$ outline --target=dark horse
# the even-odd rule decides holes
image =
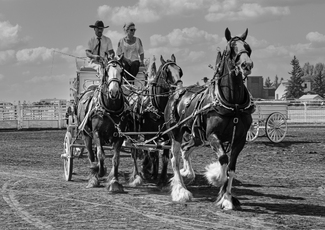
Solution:
[[[123,192],[123,187],[118,181],[118,169],[120,158],[120,151],[124,138],[120,135],[120,131],[125,131],[128,125],[127,123],[130,119],[128,110],[128,106],[126,106],[126,101],[121,89],[123,68],[120,62],[121,56],[118,60],[113,59],[108,61],[104,66],[104,73],[99,86],[94,90],[87,90],[81,97],[78,104],[78,118],[79,130],[82,132],[85,145],[88,151],[88,157],[90,162],[91,174],[87,187],[95,187],[99,186],[99,182],[98,177],[102,177],[106,174],[106,169],[104,166],[104,161],[105,157],[104,152],[103,145],[111,145],[114,151],[114,154],[112,160],[112,168],[110,173],[108,176],[108,183],[107,187],[110,192]],[[93,146],[94,142],[96,149],[94,154]]]
[[[231,193],[232,184],[235,174],[237,157],[244,147],[246,140],[246,134],[252,122],[251,113],[256,109],[246,88],[243,81],[250,73],[253,66],[253,62],[250,58],[251,50],[249,46],[245,41],[248,31],[247,29],[241,36],[232,37],[228,27],[225,32],[225,36],[228,42],[225,50],[221,56],[220,52],[216,63],[215,74],[209,86],[192,86],[184,88],[183,92],[171,96],[165,109],[165,120],[168,122],[167,127],[170,131],[172,159],[171,160],[174,176],[171,180],[171,192],[172,200],[182,202],[191,200],[192,194],[186,188],[183,179],[184,176],[187,181],[192,181],[195,176],[191,165],[190,156],[195,147],[199,147],[209,144],[216,153],[218,158],[218,161],[206,167],[207,171],[205,175],[209,182],[216,186],[221,186],[217,201],[217,205],[224,209],[233,209],[240,206],[239,202]],[[180,154],[182,154],[184,162],[184,167],[182,171],[179,170],[180,160]],[[227,154],[230,151],[230,158],[229,160]]]
[[[179,88],[183,87],[181,79],[183,73],[181,68],[176,63],[176,59],[174,55],[171,55],[171,60],[165,61],[163,57],[160,57],[161,65],[156,73],[155,61],[149,66],[148,83],[147,91],[141,94],[135,94],[131,96],[134,103],[130,106],[134,116],[134,130],[142,134],[141,136],[143,140],[147,140],[154,139],[151,143],[159,144],[159,142],[162,142],[164,137],[155,139],[156,136],[163,129],[164,119],[164,112],[169,96]],[[145,149],[144,159],[142,165],[142,177],[149,179],[158,179],[159,161],[159,151],[153,151],[147,152]],[[163,163],[158,185],[163,185],[167,184],[167,169],[169,157],[169,149],[163,149],[162,160]],[[134,186],[142,183],[142,180],[137,180],[139,173],[136,161],[137,160],[139,151],[133,151],[134,168],[130,180],[130,184]],[[164,138],[168,139],[167,134]]]

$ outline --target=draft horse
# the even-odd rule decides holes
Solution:
[[[120,159],[120,152],[124,139],[124,137],[120,135],[120,131],[125,131],[128,126],[129,115],[127,103],[122,91],[121,85],[122,83],[123,68],[120,61],[123,56],[122,56],[117,59],[112,59],[107,62],[107,64],[102,63],[104,71],[100,85],[94,90],[89,90],[84,93],[79,100],[77,117],[80,131],[82,132],[84,141],[88,154],[91,172],[87,187],[99,187],[99,177],[105,176],[106,170],[104,163],[105,158],[103,146],[106,145],[111,145],[113,149],[112,168],[108,176],[108,180],[107,189],[111,192],[123,192],[123,187],[118,181],[118,170]],[[95,151],[93,148],[93,143],[95,146]]]
[[[134,127],[135,131],[145,133],[152,133],[150,134],[142,134],[142,140],[149,140],[156,137],[157,133],[162,132],[164,121],[164,111],[170,95],[177,90],[181,88],[183,83],[181,79],[183,73],[181,68],[176,63],[176,59],[173,53],[170,60],[165,61],[162,55],[160,58],[161,64],[156,72],[156,66],[154,61],[149,67],[148,82],[148,89],[146,93],[135,95],[132,99],[136,102],[130,107],[134,115]],[[156,180],[158,178],[159,164],[159,151],[155,151],[147,152],[145,149],[142,164],[142,170],[141,174],[143,178]],[[160,176],[158,183],[159,186],[163,186],[167,184],[167,169],[169,158],[169,149],[163,149],[162,160],[163,163]],[[134,168],[130,178],[131,185],[135,186],[143,182],[135,180],[139,174],[138,166],[136,162],[140,151],[133,151]],[[158,145],[168,139],[168,135],[152,140]]]
[[[248,33],[247,29],[241,36],[232,37],[228,27],[225,31],[225,36],[228,42],[225,50],[221,56],[221,52],[216,62],[215,73],[209,87],[193,86],[184,88],[183,92],[171,96],[165,108],[165,118],[171,141],[171,151],[172,155],[171,162],[174,176],[171,180],[171,195],[173,201],[184,202],[191,200],[193,194],[186,189],[185,182],[193,181],[195,175],[191,164],[190,155],[195,148],[210,145],[217,155],[217,161],[206,167],[207,172],[205,176],[212,185],[221,186],[217,200],[217,205],[224,209],[234,209],[240,207],[240,203],[231,193],[232,185],[235,174],[237,157],[242,150],[246,142],[246,135],[252,122],[251,115],[255,108],[254,103],[252,102],[250,94],[244,84],[244,79],[250,74],[254,64],[250,58],[251,52],[250,46],[245,41]],[[180,154],[182,154],[184,167],[181,171],[179,170],[180,160]],[[230,153],[230,158],[226,154]]]

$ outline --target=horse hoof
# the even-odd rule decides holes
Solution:
[[[93,177],[91,178],[90,178],[86,187],[87,188],[92,188],[99,187],[100,184],[98,178],[94,177]]]
[[[113,193],[124,193],[124,191],[123,186],[116,181],[114,182],[109,184],[107,188],[108,192]]]
[[[129,186],[134,187],[136,187],[142,184],[143,184],[143,180],[141,176],[139,175],[136,176],[131,178],[130,178],[129,182]]]

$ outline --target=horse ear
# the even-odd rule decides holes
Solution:
[[[228,42],[231,38],[231,33],[227,27],[225,31],[225,36]]]
[[[166,62],[163,58],[163,56],[161,54],[160,60],[162,64],[165,64]]]
[[[171,55],[171,60],[175,63],[176,63],[176,59],[174,54]]]
[[[240,37],[244,42],[246,38],[248,33],[248,27],[246,30]]]

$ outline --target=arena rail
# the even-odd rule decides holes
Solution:
[[[20,104],[14,105],[8,104],[0,105],[0,129],[19,129],[17,130],[26,129],[59,129],[66,128],[66,116],[65,116],[67,108],[66,104],[40,105]]]
[[[67,119],[66,114],[68,106],[64,104],[48,105],[32,105],[20,104],[16,105],[6,104],[0,104],[0,130],[5,129],[19,129],[17,130],[26,129],[62,129],[67,127]],[[321,101],[300,101],[296,100],[294,101],[289,101],[288,110],[288,124],[306,124],[325,125],[325,102]]]

